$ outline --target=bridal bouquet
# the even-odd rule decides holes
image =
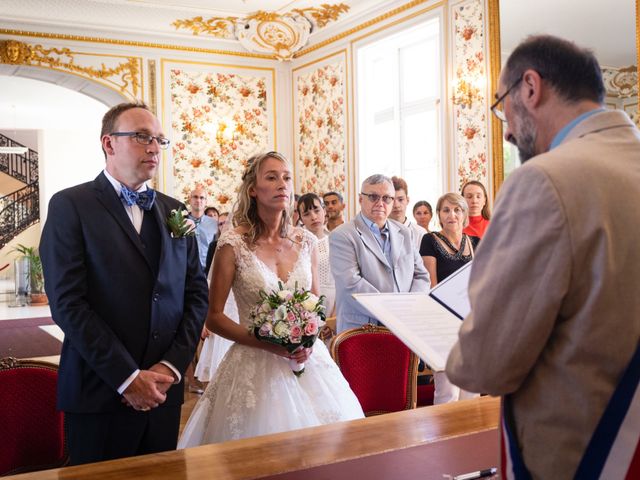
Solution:
[[[317,338],[320,329],[325,323],[325,316],[324,296],[317,297],[308,290],[298,289],[297,282],[293,291],[284,289],[282,283],[278,281],[278,289],[270,292],[260,291],[260,300],[250,312],[250,323],[249,330],[260,340],[284,346],[290,354],[301,348],[308,348],[312,346]],[[290,358],[289,362],[294,374],[299,377],[304,371],[304,364],[299,364]]]

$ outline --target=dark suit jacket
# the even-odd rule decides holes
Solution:
[[[136,369],[146,369],[164,359],[183,373],[193,357],[207,311],[207,284],[200,265],[195,237],[171,238],[165,221],[172,209],[182,207],[178,201],[158,192],[151,212],[158,223],[161,239],[161,251],[157,278],[150,263],[145,256],[142,242],[114,189],[102,172],[94,181],[63,190],[52,197],[40,245],[40,252],[44,268],[46,292],[49,298],[53,319],[65,333],[58,382],[58,409],[71,412],[105,412],[128,408],[122,405],[117,389]],[[181,384],[169,388],[165,405],[180,405],[183,400],[183,389]]]

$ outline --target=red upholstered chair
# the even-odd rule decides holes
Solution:
[[[39,361],[19,360],[10,357],[0,359],[0,428],[2,443],[0,450],[0,475],[14,474],[63,466],[68,460],[64,431],[63,413],[56,410],[56,392],[58,369],[56,365]]]
[[[347,330],[334,337],[331,344],[331,354],[357,397],[366,416],[416,408],[416,385],[418,357],[385,327],[366,325],[362,327]]]

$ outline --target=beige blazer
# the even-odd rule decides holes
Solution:
[[[377,320],[352,297],[352,293],[405,292],[428,291],[430,283],[429,275],[415,246],[412,235],[408,228],[398,222],[389,219],[388,224],[391,249],[392,265],[390,265],[375,237],[362,218],[362,214],[358,214],[352,221],[344,224],[333,231],[330,236],[330,264],[336,287],[336,311],[338,332],[370,323],[377,323]]]
[[[625,367],[629,364],[640,338],[640,166],[640,132],[622,111],[608,111],[594,114],[573,128],[560,146],[527,162],[507,179],[498,196],[491,223],[477,250],[469,286],[472,313],[463,321],[458,342],[449,356],[446,371],[451,381],[467,390],[498,395],[511,394],[515,430],[525,463],[534,478],[572,479],[582,454]]]

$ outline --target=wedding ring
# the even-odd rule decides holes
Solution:
[[[150,407],[143,407],[145,408],[140,408],[140,412],[141,411],[145,412],[150,410]]]

